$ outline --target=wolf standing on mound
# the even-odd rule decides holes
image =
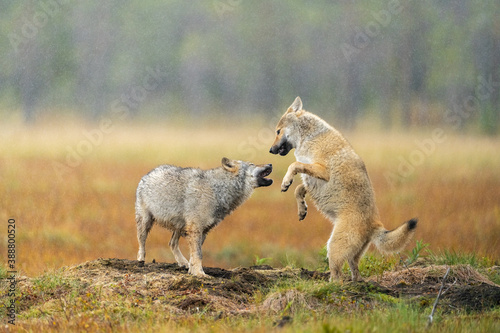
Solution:
[[[317,116],[302,109],[302,101],[298,96],[279,121],[276,127],[276,137],[269,153],[285,156],[291,149],[295,148],[296,161],[290,165],[281,185],[281,191],[287,191],[297,173],[301,173],[303,184],[298,185],[295,191],[298,208],[299,220],[303,220],[308,212],[304,197],[308,192],[318,209],[333,223],[333,230],[327,245],[329,265],[331,273],[330,281],[340,279],[342,266],[346,259],[351,270],[353,282],[361,279],[358,267],[359,260],[372,241],[381,252],[393,252],[401,250],[410,240],[415,231],[418,219],[412,219],[392,231],[386,230],[380,220],[371,183],[366,170],[364,163],[341,133]]]
[[[202,253],[201,248],[208,232],[217,225],[228,215],[249,198],[255,188],[263,186],[269,186],[274,182],[266,177],[272,172],[272,165],[255,165],[251,163],[223,158],[221,167],[208,170],[204,170],[193,168],[183,168],[170,165],[163,165],[156,168],[143,177],[139,183],[136,193],[135,213],[137,226],[137,235],[139,243],[138,261],[143,264],[145,259],[145,245],[148,234],[154,224],[170,229],[173,233],[169,245],[178,264],[189,268],[189,273],[198,276],[206,276],[202,267]],[[190,255],[189,263],[179,249],[178,243],[180,236],[186,237],[189,245]]]

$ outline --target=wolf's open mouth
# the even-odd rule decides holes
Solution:
[[[286,155],[287,153],[286,149],[285,144],[284,144],[280,146],[278,150],[278,154],[282,156]]]
[[[258,185],[261,186],[270,186],[273,182],[273,180],[268,178],[264,178],[270,175],[272,171],[272,166],[270,163],[268,166],[267,164],[263,171],[259,173],[258,178]]]
[[[272,167],[268,167],[270,168],[267,168],[259,174],[259,177],[264,178],[270,175],[272,171]]]
[[[284,156],[288,154],[293,147],[291,143],[290,142],[285,140],[279,147],[277,150],[277,154],[281,155],[279,156]]]

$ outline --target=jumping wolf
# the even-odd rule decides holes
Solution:
[[[163,165],[156,168],[143,177],[139,183],[136,193],[135,213],[137,226],[137,235],[139,244],[138,261],[143,265],[145,258],[145,243],[149,232],[155,223],[162,227],[169,229],[173,232],[169,245],[178,264],[189,268],[189,273],[198,276],[206,276],[202,267],[202,245],[208,232],[222,221],[229,214],[249,198],[255,188],[263,186],[269,186],[274,182],[266,177],[272,172],[272,165],[255,165],[251,163],[223,158],[221,167],[208,170],[203,170],[195,168],[185,168],[169,165]],[[189,263],[179,250],[178,241],[181,236],[186,237],[189,245],[190,255]]]
[[[296,161],[290,165],[282,181],[281,190],[287,191],[297,173],[301,174],[303,184],[298,185],[295,191],[298,208],[299,220],[303,220],[307,213],[307,206],[305,202],[305,196],[308,192],[317,207],[333,224],[333,230],[327,245],[327,249],[330,271],[330,281],[340,279],[342,265],[346,259],[352,272],[352,280],[356,281],[361,279],[358,267],[359,260],[372,241],[381,252],[393,252],[401,250],[410,240],[415,231],[418,219],[412,219],[392,231],[386,230],[380,220],[373,189],[363,161],[354,151],[350,144],[339,132],[318,116],[304,110],[301,100],[298,96],[279,121],[276,127],[276,138],[270,150],[271,154],[287,155],[291,149],[295,148]]]

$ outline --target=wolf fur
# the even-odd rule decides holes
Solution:
[[[198,276],[206,276],[202,267],[202,245],[208,232],[222,221],[229,214],[249,198],[255,188],[272,185],[273,180],[266,178],[272,171],[272,165],[255,165],[251,163],[222,158],[222,166],[208,170],[203,170],[195,168],[185,168],[169,165],[163,165],[156,168],[143,177],[139,183],[136,193],[135,213],[137,226],[137,235],[139,244],[138,261],[143,264],[145,259],[145,243],[149,232],[155,223],[174,232],[169,245],[178,264],[189,268],[189,273]],[[190,257],[189,263],[179,249],[178,242],[181,236],[186,237],[189,245]]]
[[[302,100],[298,96],[279,121],[276,127],[276,138],[270,150],[272,154],[287,155],[290,150],[295,148],[296,161],[290,165],[282,181],[281,190],[287,191],[297,173],[301,174],[303,183],[297,186],[295,193],[298,206],[299,220],[303,220],[308,212],[305,197],[308,192],[318,209],[333,223],[333,230],[327,245],[329,265],[331,274],[330,281],[340,279],[342,265],[347,260],[351,270],[353,282],[361,279],[358,267],[359,260],[372,241],[381,252],[391,252],[400,251],[410,240],[415,231],[418,219],[412,219],[392,231],[386,230],[380,220],[373,189],[364,163],[341,133],[319,117],[302,109]]]

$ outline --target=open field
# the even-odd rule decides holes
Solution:
[[[267,263],[277,267],[292,263],[314,269],[322,259],[318,253],[325,244],[331,231],[331,225],[313,207],[304,221],[298,221],[292,189],[285,193],[280,193],[280,184],[287,167],[293,160],[293,155],[278,157],[268,153],[274,125],[258,124],[245,127],[235,123],[207,127],[175,126],[167,124],[139,125],[118,124],[108,133],[97,134],[97,125],[82,127],[63,122],[28,128],[18,125],[2,125],[0,147],[0,221],[4,221],[0,234],[0,248],[6,248],[7,219],[15,218],[17,227],[18,268],[26,275],[33,276],[51,268],[74,264],[100,257],[135,258],[137,249],[134,216],[135,189],[141,177],[155,166],[165,163],[206,168],[218,166],[222,157],[250,160],[257,163],[273,163],[274,170],[271,176],[276,182],[270,187],[257,189],[251,198],[208,235],[204,248],[204,265],[227,268],[252,264],[256,258],[271,258]],[[499,139],[461,136],[444,131],[442,142],[429,145],[433,131],[402,134],[386,133],[370,133],[360,130],[346,135],[365,162],[373,183],[381,216],[387,228],[393,228],[412,217],[421,219],[415,237],[429,244],[432,251],[445,250],[474,253],[479,257],[500,258],[500,145]],[[147,260],[155,259],[170,262],[174,260],[167,245],[171,232],[155,227],[147,242]],[[427,153],[423,153],[416,142],[427,142]],[[181,249],[187,254],[186,243],[181,238]],[[89,133],[93,133],[96,144],[90,144]],[[411,171],[411,160],[418,162]],[[300,181],[297,176],[293,187]]]
[[[4,264],[6,260],[8,218],[16,221],[16,267],[23,276],[18,283],[18,323],[28,330],[42,325],[48,330],[112,330],[143,331],[141,324],[153,330],[254,331],[267,331],[282,321],[293,331],[307,330],[328,332],[380,330],[423,331],[444,268],[428,271],[436,264],[471,264],[481,272],[460,266],[453,269],[455,278],[465,270],[472,281],[461,280],[460,288],[470,285],[493,290],[478,309],[456,307],[462,289],[450,289],[434,330],[441,332],[472,331],[480,324],[484,330],[498,329],[498,297],[500,243],[500,140],[493,138],[461,136],[448,131],[424,131],[404,133],[386,133],[361,129],[346,135],[365,162],[375,188],[379,210],[387,228],[393,228],[412,217],[420,218],[416,238],[430,245],[420,252],[432,261],[414,269],[426,271],[420,282],[404,281],[405,269],[397,255],[382,257],[372,248],[359,268],[365,278],[384,287],[372,291],[370,282],[359,286],[328,284],[321,275],[325,268],[323,248],[331,232],[331,225],[311,205],[305,221],[298,222],[293,188],[286,193],[280,193],[281,180],[294,156],[278,157],[267,152],[272,141],[274,124],[259,123],[243,126],[238,121],[208,126],[163,123],[134,125],[122,123],[104,131],[94,124],[82,126],[66,121],[52,122],[27,128],[13,123],[0,125],[0,222],[0,247]],[[251,198],[209,234],[203,248],[203,263],[217,280],[197,280],[166,264],[175,262],[168,247],[170,232],[154,226],[147,243],[147,263],[155,259],[159,264],[145,267],[144,272],[122,267],[119,260],[95,260],[99,258],[135,259],[137,248],[134,214],[135,189],[140,178],[155,166],[165,163],[206,168],[217,167],[223,156],[260,163],[272,163],[274,184],[270,187],[257,189]],[[271,277],[262,272],[248,275],[248,267],[257,263],[272,265]],[[176,277],[154,293],[148,288],[162,282],[162,269]],[[390,284],[383,273],[400,275]],[[484,306],[486,299],[492,299],[493,312]],[[409,255],[414,243],[400,256],[404,261]],[[186,243],[181,238],[181,250],[188,255]],[[99,304],[107,304],[109,311],[99,311]],[[405,285],[409,287],[398,297],[398,290]],[[299,268],[319,271],[304,274]],[[228,288],[231,293],[215,301]],[[241,288],[245,281],[251,284],[248,290]],[[287,322],[287,316],[293,318],[293,324]],[[110,280],[99,284],[107,275]],[[145,282],[146,290],[139,289]]]

